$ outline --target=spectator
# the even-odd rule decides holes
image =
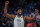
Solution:
[[[36,14],[37,16],[36,15],[37,26],[40,27],[40,10],[39,9],[35,9]]]

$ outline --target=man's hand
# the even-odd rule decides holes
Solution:
[[[6,7],[9,3],[9,1],[6,1],[5,4]]]

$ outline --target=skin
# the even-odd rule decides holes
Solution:
[[[34,12],[39,13],[39,10],[37,9],[34,10],[36,11]]]
[[[9,3],[9,1],[6,1],[5,3],[4,14],[6,16],[8,16],[8,18],[13,18],[14,20],[15,16],[14,14],[8,14],[7,11],[7,6]],[[34,17],[24,16],[23,15],[24,19],[25,20],[30,20],[31,21],[35,19],[36,17],[36,15],[32,16]],[[17,12],[17,14],[19,18],[20,16],[19,17],[18,13],[21,14],[22,14],[22,10],[20,8]]]

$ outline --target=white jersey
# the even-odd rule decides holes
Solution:
[[[14,21],[14,27],[24,27],[24,20],[22,15],[19,19],[16,14]]]

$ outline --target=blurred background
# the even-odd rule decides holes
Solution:
[[[16,15],[16,9],[17,7],[21,7],[23,12],[22,12],[22,15],[24,15],[24,16],[26,15],[29,16],[30,13],[35,11],[35,7],[36,9],[40,9],[40,0],[0,0],[0,27],[13,27],[12,23],[13,24],[13,19],[12,19],[11,18],[9,19],[9,18],[7,18],[7,16],[4,15],[4,6],[5,6],[5,1],[9,1],[8,8],[7,8],[8,11],[7,11],[9,14],[15,14]],[[3,25],[6,25],[6,26],[3,26]],[[3,23],[1,24],[1,23]],[[2,25],[2,26],[1,26]]]

